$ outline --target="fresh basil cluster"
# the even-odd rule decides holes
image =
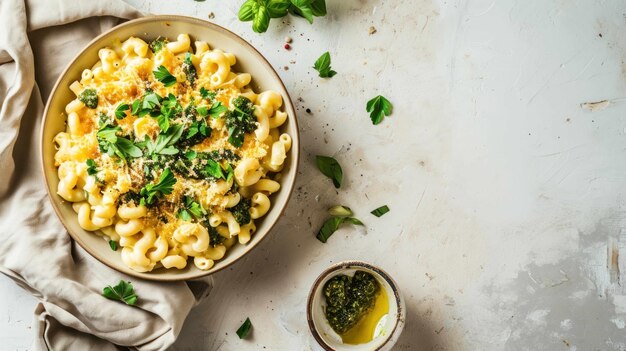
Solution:
[[[325,0],[247,0],[241,7],[238,14],[239,20],[245,22],[252,21],[252,29],[259,34],[267,31],[271,18],[280,18],[285,16],[289,13],[300,17],[304,17],[309,23],[313,23],[313,17],[320,17],[326,15],[326,5]]]

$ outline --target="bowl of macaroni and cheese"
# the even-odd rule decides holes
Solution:
[[[155,16],[129,21],[94,39],[68,66],[57,81],[46,106],[42,128],[42,162],[47,189],[55,211],[74,240],[101,262],[123,273],[152,280],[183,280],[196,278],[221,270],[241,258],[266,237],[285,208],[294,185],[298,158],[298,130],[294,107],[280,78],[263,56],[244,40],[226,29],[202,20],[180,16]]]

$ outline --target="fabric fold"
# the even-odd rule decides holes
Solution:
[[[35,334],[34,349],[49,350],[88,349],[115,350],[121,347],[140,350],[163,350],[174,342],[190,310],[210,292],[212,282],[210,278],[190,283],[183,282],[157,283],[126,276],[100,263],[73,242],[54,213],[46,194],[39,158],[39,135],[44,104],[56,79],[65,66],[93,37],[125,20],[138,17],[141,13],[119,0],[88,2],[68,2],[60,0],[0,0],[0,17],[2,21],[0,33],[0,167],[3,171],[0,181],[0,271],[40,300],[35,312]],[[137,306],[129,306],[101,297],[103,287],[116,284],[121,279],[132,281],[139,298]]]

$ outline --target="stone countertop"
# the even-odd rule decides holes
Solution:
[[[267,33],[259,35],[235,18],[241,1],[192,1],[126,0],[133,5],[156,14],[180,14],[209,19],[238,33],[263,52],[282,77],[298,110],[302,147],[300,175],[287,212],[269,237],[239,263],[215,275],[215,287],[210,297],[191,313],[173,350],[305,350],[316,348],[305,318],[305,300],[315,277],[330,264],[349,259],[361,259],[381,266],[397,280],[407,300],[407,324],[395,350],[626,350],[626,230],[626,122],[626,3],[616,0],[536,1],[328,0],[328,17],[316,19],[313,25],[294,17],[273,20]],[[2,276],[0,294],[0,337],[7,349],[27,350],[32,338],[30,327],[35,300]],[[337,204],[349,205],[366,225],[366,231],[344,226],[324,245],[314,238],[328,207]],[[334,155],[344,167],[344,184],[338,192],[315,168],[314,155]],[[377,94],[384,94],[394,105],[393,115],[374,127],[365,110],[365,102]],[[321,80],[311,68],[317,56],[329,50],[337,76]],[[239,340],[234,332],[247,316],[255,326],[250,340]],[[386,203],[392,211],[379,219],[369,211]],[[292,50],[283,49],[285,35],[293,37]]]

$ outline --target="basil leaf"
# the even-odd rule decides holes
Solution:
[[[261,33],[266,32],[269,25],[270,20],[270,16],[266,7],[264,6],[259,6],[258,11],[255,17],[254,16],[252,27],[254,32],[259,33]]]
[[[382,121],[385,116],[389,116],[392,112],[393,105],[382,95],[378,95],[367,102],[366,108],[367,112],[370,112],[370,117],[374,125],[378,124]]]
[[[256,1],[254,0],[247,0],[241,7],[238,13],[238,17],[240,21],[244,22],[251,21],[255,18],[256,14],[258,11],[258,5]]]
[[[389,207],[386,205],[379,207],[372,211],[371,210],[371,214],[375,215],[376,217],[380,217],[390,211]]]
[[[121,280],[117,285],[113,287],[109,285],[103,289],[102,295],[108,299],[120,301],[125,303],[128,305],[135,305],[138,299],[137,295],[135,293],[133,288],[132,283]]]
[[[342,169],[340,165],[335,159],[331,157],[317,155],[316,158],[316,163],[318,168],[323,174],[332,179],[333,183],[336,188],[340,188],[342,182],[343,176]]]
[[[344,217],[332,217],[327,219],[319,231],[317,235],[317,239],[323,243],[326,243],[328,239],[339,227],[344,221]]]
[[[313,0],[310,5],[313,15],[317,17],[325,16],[327,13],[325,0]]]
[[[291,4],[290,0],[270,0],[266,5],[269,14],[271,18],[278,18],[283,17],[286,15]]]
[[[125,103],[121,104],[116,108],[116,109],[114,113],[117,119],[122,119],[126,117],[126,112],[129,108],[129,105]]]
[[[344,223],[348,223],[356,225],[364,225],[361,221],[356,218],[352,217],[332,217],[327,219],[317,234],[316,238],[323,243],[326,243],[330,236],[332,236],[337,229]]]
[[[349,207],[337,205],[332,207],[328,210],[329,214],[334,217],[347,217],[352,215],[353,213],[351,209]]]
[[[246,319],[242,325],[240,326],[236,332],[240,339],[245,339],[249,334],[252,328],[252,324],[249,318],[246,318]]]
[[[110,247],[112,251],[117,251],[118,247],[118,245],[116,241],[110,240],[109,239],[109,243],[108,241]]]
[[[331,58],[329,52],[326,52],[320,56],[316,61],[313,67],[313,68],[319,72],[319,76],[323,78],[329,78],[334,76],[337,72],[331,69],[330,65],[331,63]]]
[[[164,84],[165,87],[169,87],[175,84],[177,80],[176,79],[167,69],[165,66],[162,65],[157,68],[157,70],[153,71],[155,78],[156,79]]]

